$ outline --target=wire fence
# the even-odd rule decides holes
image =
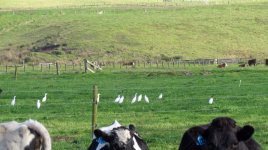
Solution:
[[[266,103],[268,96],[264,91],[258,88],[263,88],[268,86],[268,78],[263,78],[260,80],[246,81],[242,81],[241,87],[239,87],[239,77],[237,81],[232,83],[228,82],[213,84],[213,85],[198,83],[185,86],[181,85],[175,86],[164,86],[160,87],[154,86],[149,87],[145,86],[138,87],[137,83],[129,81],[129,87],[119,87],[115,88],[107,87],[100,88],[99,91],[102,95],[98,104],[99,107],[97,127],[105,126],[108,120],[115,119],[124,120],[131,121],[139,123],[138,127],[144,131],[149,129],[151,131],[143,134],[147,136],[152,134],[158,134],[156,130],[165,130],[166,134],[177,132],[181,132],[182,126],[185,127],[190,123],[174,124],[172,122],[162,123],[167,126],[161,128],[155,129],[155,125],[157,121],[167,120],[171,116],[185,114],[189,112],[202,113],[234,114],[254,111],[266,112],[268,106]],[[23,120],[31,118],[43,121],[71,121],[75,126],[79,126],[83,121],[89,128],[93,114],[91,114],[92,100],[92,92],[93,88],[88,88],[82,87],[76,90],[68,89],[61,87],[47,90],[48,93],[54,96],[49,97],[46,103],[42,103],[40,110],[36,108],[36,99],[29,96],[33,93],[43,93],[38,89],[22,89],[18,90],[11,88],[21,83],[24,81],[18,80],[15,82],[6,82],[10,88],[6,89],[2,94],[0,98],[0,102],[1,122],[11,120]],[[146,93],[149,91],[156,91],[149,98],[151,103],[147,104],[143,99],[142,102],[131,104],[131,101],[135,93]],[[197,89],[207,89],[209,93],[205,93],[200,96],[196,95],[184,95],[184,93],[177,93],[178,90],[191,90],[195,91]],[[14,108],[10,104],[12,97],[7,97],[16,94],[23,95],[22,99],[18,97],[17,103]],[[125,101],[121,104],[114,103],[114,99],[120,94],[126,95]],[[210,93],[217,93],[215,96],[215,105],[208,105],[209,96],[205,96]],[[160,137],[158,138],[150,138],[150,140],[155,140],[159,143],[167,141]],[[65,99],[56,93],[67,93],[70,97]],[[158,101],[157,97],[163,89],[164,98]],[[214,91],[227,87],[224,93]],[[75,98],[71,96],[78,93],[81,94],[79,98]],[[243,91],[245,88],[247,91],[235,94],[235,91],[239,90]],[[143,121],[151,121],[151,125]],[[61,131],[60,127],[53,130]],[[176,139],[170,136],[171,141]],[[163,82],[167,82],[167,79],[163,79]],[[28,78],[32,78],[30,73]],[[42,76],[42,74],[35,78],[38,78]],[[142,116],[147,116],[146,120]],[[75,130],[83,129],[80,127]],[[44,77],[49,79],[47,75]],[[256,101],[259,103],[252,103]],[[166,91],[168,94],[166,97]]]
[[[239,67],[239,64],[243,63],[245,64],[250,59],[244,59],[238,58],[240,59],[208,59],[188,60],[184,60],[162,61],[136,61],[114,62],[93,62],[94,64],[110,71],[114,70],[115,69],[132,69],[151,68],[155,69],[172,68],[179,68],[183,69],[190,68],[195,68],[208,66],[212,66],[216,67],[218,63],[219,64],[226,62],[230,64],[237,64],[237,67]],[[60,72],[67,73],[71,73],[72,72],[76,73],[81,72],[87,72],[88,69],[88,65],[87,65],[83,63],[76,64],[78,63],[55,63],[49,62],[51,63],[43,63],[35,64],[37,63],[29,64],[12,64],[14,65],[8,64],[1,64],[0,67],[0,73],[8,73],[12,72],[16,74],[18,74],[18,72],[34,72],[49,73],[53,73],[60,74]],[[268,66],[267,61],[268,63],[267,59],[262,59],[264,60],[258,60],[257,64],[262,65],[264,64]],[[93,70],[98,69],[93,66],[90,66]]]

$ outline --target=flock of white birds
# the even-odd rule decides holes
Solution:
[[[139,102],[141,101],[143,96],[142,94],[138,95],[138,93],[135,93],[135,94],[131,102],[131,104],[136,103],[134,102]],[[126,98],[122,95],[118,95],[114,101],[116,103],[122,104],[124,102],[124,98]],[[16,96],[14,96],[11,102],[11,106],[15,106],[16,102]],[[38,98],[36,106],[38,110],[39,108],[40,110],[41,104],[41,103],[39,99]],[[144,99],[146,103],[149,103],[150,102],[148,96],[146,95],[144,95]],[[210,97],[208,102],[209,104],[213,104],[214,100],[213,96],[211,97]],[[42,97],[42,102],[46,102],[47,100],[47,94],[46,92],[43,98]],[[159,94],[158,98],[160,101],[163,97],[163,95],[161,92],[160,95]],[[97,98],[97,103],[98,103],[100,99],[100,95],[102,94],[98,93]],[[240,80],[239,83],[239,87],[241,86],[242,80]]]
[[[16,102],[16,96],[14,96],[11,102],[11,106],[15,106]],[[41,105],[41,103],[39,99],[38,98],[36,105],[37,109],[40,109]],[[42,102],[46,102],[47,100],[47,94],[46,92],[43,98],[42,97]]]
[[[138,93],[135,93],[134,97],[132,99],[131,104],[135,103],[136,102],[140,102],[142,99],[143,95],[142,94],[138,95]],[[122,95],[118,95],[114,101],[116,103],[122,104],[124,102],[124,98],[126,98]],[[148,96],[146,95],[144,95],[144,99],[146,103],[149,103],[150,102]],[[161,93],[158,97],[159,101],[160,100],[163,98],[163,94]]]

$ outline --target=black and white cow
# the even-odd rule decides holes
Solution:
[[[139,135],[136,131],[134,125],[129,125],[129,127],[125,127],[120,125],[116,120],[111,126],[106,127],[94,130],[94,137],[92,142],[88,148],[88,150],[149,150],[145,142]]]
[[[193,127],[187,130],[184,134],[181,141],[179,148],[179,150],[261,150],[261,148],[259,144],[252,138],[252,136],[254,132],[254,128],[253,127],[249,125],[245,125],[244,127],[240,127],[236,125],[236,122],[232,119],[228,117],[218,117],[220,118],[216,118],[209,124],[198,126]]]

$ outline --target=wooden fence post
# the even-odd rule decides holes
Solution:
[[[84,59],[84,72],[87,73],[88,67],[87,61],[88,60]]]
[[[15,80],[17,80],[17,66],[15,64]]]
[[[57,75],[60,75],[59,69],[59,65],[57,61],[56,64],[56,71]]]
[[[25,73],[25,61],[23,59],[23,69]]]
[[[98,93],[98,89],[96,85],[93,85],[93,94],[92,109],[92,137],[94,132],[94,131],[97,126],[97,107],[98,103],[97,101]]]

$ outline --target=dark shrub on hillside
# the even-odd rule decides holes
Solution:
[[[168,61],[170,61],[172,59],[164,54],[162,54],[160,55],[161,59],[161,60]]]
[[[56,55],[62,55],[64,53],[62,51],[56,50],[54,51],[52,51],[51,54]]]
[[[183,58],[183,56],[174,56],[173,59],[175,60],[179,60]]]
[[[25,57],[24,60],[25,63],[31,62],[31,58],[29,57]]]

